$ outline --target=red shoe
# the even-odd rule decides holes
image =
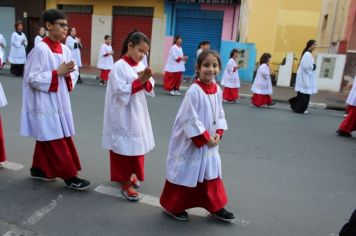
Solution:
[[[128,185],[123,185],[121,188],[121,192],[122,194],[127,200],[136,202],[140,200],[140,193],[139,193],[134,189],[132,184],[126,184]]]
[[[140,182],[136,176],[137,175],[133,175],[131,178],[131,182],[133,187],[135,188],[139,188],[140,186]]]

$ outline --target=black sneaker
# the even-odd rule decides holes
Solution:
[[[172,212],[165,211],[167,214],[178,220],[183,221],[188,221],[189,219],[188,213],[185,211],[182,212],[178,214],[170,213]]]
[[[353,136],[349,133],[339,129],[335,132],[340,136],[345,137],[351,137]]]
[[[235,219],[235,217],[233,213],[229,212],[224,208],[223,208],[218,211],[212,214],[215,216],[219,219],[225,222],[229,222],[230,223],[234,221]]]
[[[69,179],[63,181],[66,183],[66,187],[68,188],[72,188],[78,190],[83,190],[87,189],[90,185],[90,181],[89,181],[82,179],[79,178],[75,176]]]
[[[268,107],[276,105],[276,104],[277,103],[273,102],[269,104],[267,104]]]
[[[46,172],[44,172],[40,169],[36,167],[32,167],[30,170],[30,174],[32,179],[34,179],[46,181],[49,182],[58,180],[55,178],[48,178],[45,173]]]

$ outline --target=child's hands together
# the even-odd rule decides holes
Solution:
[[[152,70],[149,68],[145,68],[143,71],[138,73],[139,78],[138,76],[138,78],[142,84],[146,83],[150,78],[152,75]]]
[[[218,145],[221,139],[220,140],[220,136],[219,134],[215,134],[211,136],[210,137],[210,141],[209,139],[208,146],[210,147],[214,147]]]

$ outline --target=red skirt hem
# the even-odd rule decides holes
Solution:
[[[100,78],[105,81],[106,81],[109,79],[108,75],[109,77],[110,70],[106,70],[102,69],[101,70]]]
[[[237,88],[232,88],[224,87],[223,94],[223,99],[229,101],[235,101],[239,99],[239,89]]]
[[[5,139],[3,134],[2,121],[0,116],[0,162],[2,162],[6,161],[5,142]]]
[[[272,103],[272,99],[270,95],[258,94],[254,93],[251,99],[251,103],[256,106],[259,107],[264,105],[268,105]]]
[[[339,129],[345,132],[350,133],[354,131],[356,131],[356,106],[353,106],[349,105],[348,108],[348,114],[342,122],[339,127]]]
[[[183,73],[181,72],[169,72],[165,71],[163,79],[163,88],[168,91],[175,90],[179,90],[180,85],[182,80],[182,77]]]
[[[74,144],[71,137],[66,137],[64,138],[55,140],[47,141],[36,141],[36,143],[33,158],[33,162],[32,167],[36,167],[40,169],[45,173],[48,178],[57,178],[68,179],[77,176],[77,171],[81,170],[80,160],[78,155]]]
[[[135,174],[140,181],[144,181],[144,155],[136,156],[127,156],[115,153],[116,152],[110,151],[110,163],[111,181],[118,182],[125,182],[131,179],[132,174]]]
[[[226,205],[228,200],[227,197],[222,180],[219,178],[211,180],[206,180],[202,183],[198,183],[196,187],[192,187],[194,188],[174,184],[166,180],[164,188],[160,198],[160,203],[163,208],[172,213],[177,214],[182,212],[188,209],[196,207],[201,207],[207,210],[212,213],[216,212],[222,208]]]

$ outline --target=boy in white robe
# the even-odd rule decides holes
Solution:
[[[0,71],[5,63],[5,55],[6,41],[2,34],[0,34]]]
[[[218,149],[218,145],[221,139],[224,130],[228,130],[222,105],[222,93],[219,87],[214,81],[221,68],[220,56],[216,52],[209,50],[204,50],[200,55],[197,62],[197,72],[198,78],[188,90],[177,114],[173,128],[173,132],[170,140],[167,161],[166,182],[160,198],[160,203],[167,213],[179,220],[185,221],[189,219],[186,209],[196,207],[200,207],[204,208],[223,221],[231,222],[235,219],[234,215],[223,208],[227,203],[227,197],[221,177],[221,161]]]
[[[82,67],[81,52],[82,45],[81,43],[81,39],[77,37],[76,38],[77,31],[76,33],[76,28],[73,27],[69,29],[69,34],[67,38],[65,43],[67,47],[68,46],[71,51],[71,58],[74,62],[78,68],[79,74],[77,83],[82,83],[82,81],[80,77],[80,68]]]
[[[144,181],[144,155],[154,148],[155,144],[147,105],[145,95],[154,96],[153,86],[155,81],[151,78],[152,73],[150,68],[146,68],[141,61],[145,53],[149,51],[150,40],[142,32],[133,31],[128,36],[124,43],[121,58],[114,65],[110,73],[106,91],[104,112],[103,133],[102,146],[109,151],[110,163],[111,181],[117,182],[121,184],[121,194],[130,201],[138,201],[141,195],[134,188],[139,186],[138,181]]]
[[[230,58],[225,69],[221,82],[221,85],[224,86],[223,95],[223,101],[226,102],[238,103],[239,97],[239,93],[238,91],[240,87],[240,81],[238,71],[238,66],[236,62],[238,55],[238,51],[237,49],[233,49],[230,53]]]
[[[100,80],[100,85],[104,86],[107,80],[108,82],[108,76],[112,67],[114,63],[113,56],[114,53],[111,44],[111,38],[109,35],[105,35],[104,40],[105,40],[104,44],[102,44],[100,48],[98,62],[97,64],[97,68],[101,69]]]
[[[352,137],[351,133],[356,130],[356,77],[355,75],[353,82],[352,88],[349,94],[346,102],[348,105],[348,113],[341,124],[340,125],[338,131],[337,129],[337,133],[339,136],[348,137]]]
[[[55,9],[45,11],[42,15],[42,19],[50,35],[44,39],[29,53],[28,62],[26,65],[23,83],[23,92],[21,120],[21,135],[35,138],[36,142],[31,171],[31,178],[49,181],[53,181],[58,177],[64,180],[67,187],[79,190],[83,190],[89,187],[90,182],[77,177],[77,171],[81,169],[79,158],[74,144],[71,138],[75,133],[69,93],[73,90],[77,80],[78,70],[71,58],[71,53],[68,47],[60,43],[60,40],[64,39],[68,29],[66,17],[62,11]]]
[[[16,31],[12,33],[11,38],[11,45],[10,49],[9,58],[8,59],[11,64],[10,72],[15,75],[18,76],[22,76],[23,74],[24,69],[24,65],[26,62],[26,48],[28,44],[28,42],[26,36],[22,31],[23,27],[22,23],[18,22],[15,25],[15,27]]]

